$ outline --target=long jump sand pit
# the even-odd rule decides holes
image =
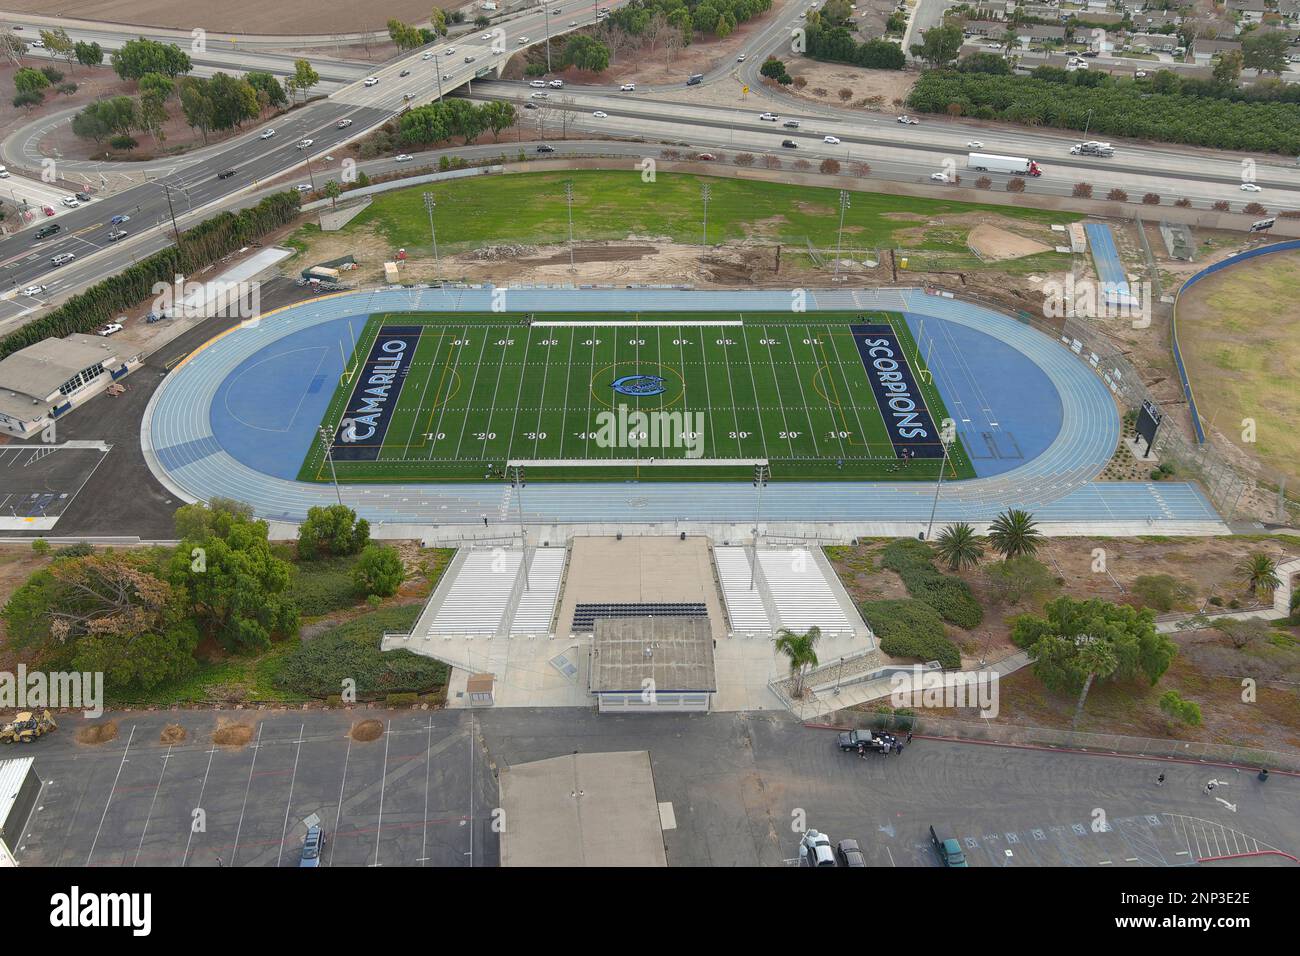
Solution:
[[[1228,439],[1267,469],[1292,476],[1300,475],[1300,386],[1300,250],[1265,255],[1227,268],[1196,283],[1179,298],[1177,319],[1179,344],[1200,414]],[[1249,441],[1249,420],[1254,422],[1254,441]]]
[[[1053,251],[1052,247],[1040,242],[989,224],[980,224],[972,228],[967,238],[968,247],[984,261],[999,261],[1022,258],[1028,256]]]

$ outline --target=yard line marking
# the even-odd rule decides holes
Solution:
[[[787,345],[793,364],[793,375],[798,385],[806,417],[809,424],[809,433],[814,445],[814,454],[819,460],[822,456],[819,449],[816,436],[816,427],[813,422],[810,409],[807,404],[807,398],[802,383],[802,378],[797,360],[793,349],[792,338],[788,333],[792,330],[787,327],[786,332]],[[841,442],[841,459],[845,453]],[[832,425],[835,423],[832,414]],[[811,341],[811,332],[809,336]]]
[[[470,842],[469,857],[469,864],[472,869],[474,863],[473,853],[474,847],[473,841],[474,831],[474,806],[473,802],[474,790],[474,753],[475,731],[475,715],[471,711],[471,724],[469,736],[469,757],[470,771],[469,794],[469,838]]]
[[[100,823],[87,856],[86,866],[89,866],[110,805],[112,800],[113,793],[116,788],[126,761],[134,734],[135,727],[133,723],[132,729],[122,755],[121,761],[102,814]]]
[[[519,382],[510,429],[509,443],[506,450],[505,457],[508,462],[512,457],[513,444],[518,418],[519,407],[522,394],[523,385],[527,375],[528,353],[531,348],[531,326],[527,329],[525,345],[525,349]]]
[[[413,439],[419,418],[419,412],[423,408],[428,385],[433,373],[433,364],[432,361],[421,390],[419,401],[412,417],[412,421],[403,451],[402,460],[405,461],[409,453],[411,440]],[[418,353],[426,329],[422,327],[415,346],[416,353]]]
[[[452,397],[451,388],[456,379],[460,356],[464,348],[463,344],[459,346],[451,346],[455,351],[456,358],[451,370],[452,377],[448,384],[448,393],[440,408],[437,421],[433,426],[429,440],[429,453],[428,458],[432,460],[434,448],[437,442],[437,435],[440,431],[447,409]],[[468,337],[468,324],[464,329],[460,340],[462,344]],[[469,397],[467,397],[467,406],[466,411],[468,412]],[[432,408],[429,416],[432,418]]]
[[[849,382],[847,370],[839,353],[835,334],[828,334],[835,357],[836,366],[844,378],[847,392],[852,393],[851,383]],[[859,413],[858,403],[856,397],[852,397],[851,402],[858,428],[858,435],[869,456],[871,448],[866,431]],[[843,403],[841,402],[841,415],[843,418]],[[824,342],[822,348],[823,356],[825,356]],[[836,392],[836,398],[839,399],[838,386]],[[828,376],[832,375],[828,367]],[[851,438],[850,445],[854,444]],[[830,364],[828,358],[827,365]]]
[[[543,366],[543,376],[539,398],[537,422],[534,432],[534,447],[531,457],[535,460],[539,457],[538,452],[540,440],[537,436],[541,434],[542,419],[545,411],[546,399],[546,387],[549,376],[549,370],[551,366],[551,359],[550,346],[546,346],[546,359]]]
[[[173,745],[169,745],[166,753],[162,759],[162,767],[146,819],[140,838],[133,864],[133,868],[137,866],[152,815],[170,757]]]
[[[460,461],[463,439],[470,415],[473,409],[470,403],[472,403],[477,383],[477,379],[482,367],[482,360],[488,337],[485,331],[478,359],[475,365],[475,371],[469,393],[465,415],[462,418],[462,425],[453,458]]]
[[[336,812],[336,822],[334,833],[337,837],[340,827],[341,815],[348,763],[350,758],[350,752],[352,737],[350,733],[346,735],[347,745],[340,786],[339,800]],[[336,840],[330,839],[329,844],[330,848],[328,865],[332,866],[333,851]]]
[[[719,346],[723,352],[729,395],[729,402],[733,416],[733,420],[737,445],[737,457],[744,457],[741,435],[741,429],[739,421],[734,384],[732,378],[729,356],[730,348],[724,335],[722,340],[723,344]],[[741,338],[744,339],[744,328],[742,327],[740,333]]]
[[[767,346],[769,365],[773,376],[773,380],[776,391],[787,442],[791,458],[796,457],[793,447],[793,441],[786,411],[786,401],[782,393],[779,376],[773,358],[771,348]],[[770,338],[769,328],[765,325],[761,329],[761,333],[764,338]],[[746,339],[746,346],[748,354],[748,343]]]
[[[486,458],[487,435],[491,433],[491,420],[496,407],[496,403],[500,385],[502,372],[505,366],[505,360],[508,346],[501,346],[501,359],[490,405],[488,411],[488,416],[483,433],[484,437],[483,444],[479,457],[480,462]],[[488,326],[487,330],[489,335],[495,326]]]
[[[277,857],[277,868],[281,864],[285,839],[287,835],[287,825],[292,802],[293,791],[296,780],[296,771],[299,762],[305,727],[305,722],[300,727],[289,791],[286,801],[284,824]]]
[[[209,759],[201,786],[199,797],[196,806],[202,806],[207,781],[216,750],[215,746],[209,750]],[[181,863],[182,867],[186,866],[194,833],[193,822],[191,821],[190,833],[188,837],[185,851]],[[234,861],[232,856],[232,867]]]
[[[432,714],[427,716],[426,733],[426,749],[425,753],[426,767],[426,786],[424,802],[424,811],[422,821],[422,837],[421,854],[419,860],[422,866],[427,859],[427,828],[429,813],[429,789],[431,769],[431,750]]]
[[[558,451],[558,457],[564,459],[563,447],[567,424],[567,413],[570,395],[573,346],[575,335],[571,330],[568,334],[570,338],[566,369],[563,397],[564,404],[560,429],[560,445]]]
[[[755,403],[754,407],[757,418],[756,426],[759,432],[762,445],[764,458],[770,458],[766,441],[766,429],[762,414],[762,403],[758,394],[754,369],[747,339],[746,330],[743,326],[740,335],[745,347],[746,355],[746,364],[750,373],[751,385],[754,395]]]
[[[381,777],[381,791],[379,809],[376,829],[375,862],[371,865],[379,866],[380,837],[382,828],[382,819],[387,771],[391,725],[391,718],[387,723],[385,735],[385,743],[384,762]]]
[[[451,385],[454,380],[454,369],[452,361],[453,352],[450,348],[443,362],[442,371],[432,404],[429,409],[425,427],[431,431],[434,430],[433,420],[435,411],[439,408],[439,401],[443,394],[444,384],[447,388],[449,398]],[[445,333],[439,333],[438,352],[435,352],[431,366],[435,364],[442,346],[446,338]],[[414,417],[417,425],[421,408],[415,410]],[[430,458],[432,455],[432,448],[430,448]],[[430,440],[430,445],[434,444]]]
[[[239,838],[242,830],[242,821],[245,815],[248,797],[260,747],[260,740],[263,724],[259,723],[257,737],[253,750],[253,759],[250,765],[249,776],[237,828],[231,860],[231,866],[235,866],[235,859],[237,855]]]
[[[591,354],[589,372],[589,379],[587,401],[587,413],[584,425],[584,443],[583,458],[590,458],[590,445],[592,428],[594,391],[595,380],[594,375],[594,363],[599,340],[596,336],[600,328],[598,328],[590,334]]]

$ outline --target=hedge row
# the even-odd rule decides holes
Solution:
[[[945,634],[943,622],[933,607],[918,599],[865,601],[861,607],[864,618],[878,638],[881,650],[892,657],[913,658],[924,662],[937,661],[945,668],[960,667],[960,651]]]
[[[945,621],[966,629],[977,626],[982,620],[983,610],[972,594],[968,585],[960,578],[942,573],[933,565],[933,552],[927,544],[914,539],[906,538],[894,541],[883,550],[881,563],[884,567],[899,574],[910,596],[931,606]]]
[[[292,220],[299,213],[300,199],[296,191],[270,195],[256,205],[237,213],[223,212],[182,233],[179,246],[173,245],[137,262],[69,299],[59,307],[0,339],[0,358],[47,338],[90,332],[115,318],[120,312],[136,305],[154,294],[155,283],[173,284],[176,276],[192,276],[220,259]]]

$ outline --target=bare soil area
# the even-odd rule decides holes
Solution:
[[[854,106],[875,111],[889,112],[901,109],[918,75],[907,71],[877,70],[821,62],[801,57],[786,59],[787,70],[795,83],[781,88],[786,92],[810,101],[839,106]],[[840,90],[849,90],[849,97],[842,97]]]
[[[383,734],[384,726],[382,721],[374,719],[368,719],[354,723],[349,733],[353,740],[360,742],[369,742],[377,739]]]
[[[76,731],[75,738],[78,743],[95,746],[106,743],[117,738],[118,734],[118,728],[115,721],[107,721],[102,723],[85,725]]]
[[[213,743],[220,746],[239,748],[245,746],[252,740],[254,733],[254,727],[251,723],[234,722],[222,717],[212,735]]]
[[[1051,251],[1055,247],[1022,236],[992,225],[980,224],[970,231],[967,238],[968,246],[982,259],[989,261],[997,261],[1020,258],[1031,255]]]

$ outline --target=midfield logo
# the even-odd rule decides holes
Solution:
[[[616,392],[633,397],[644,397],[662,394],[666,391],[665,379],[659,376],[640,374],[623,376],[612,383],[612,387]]]

